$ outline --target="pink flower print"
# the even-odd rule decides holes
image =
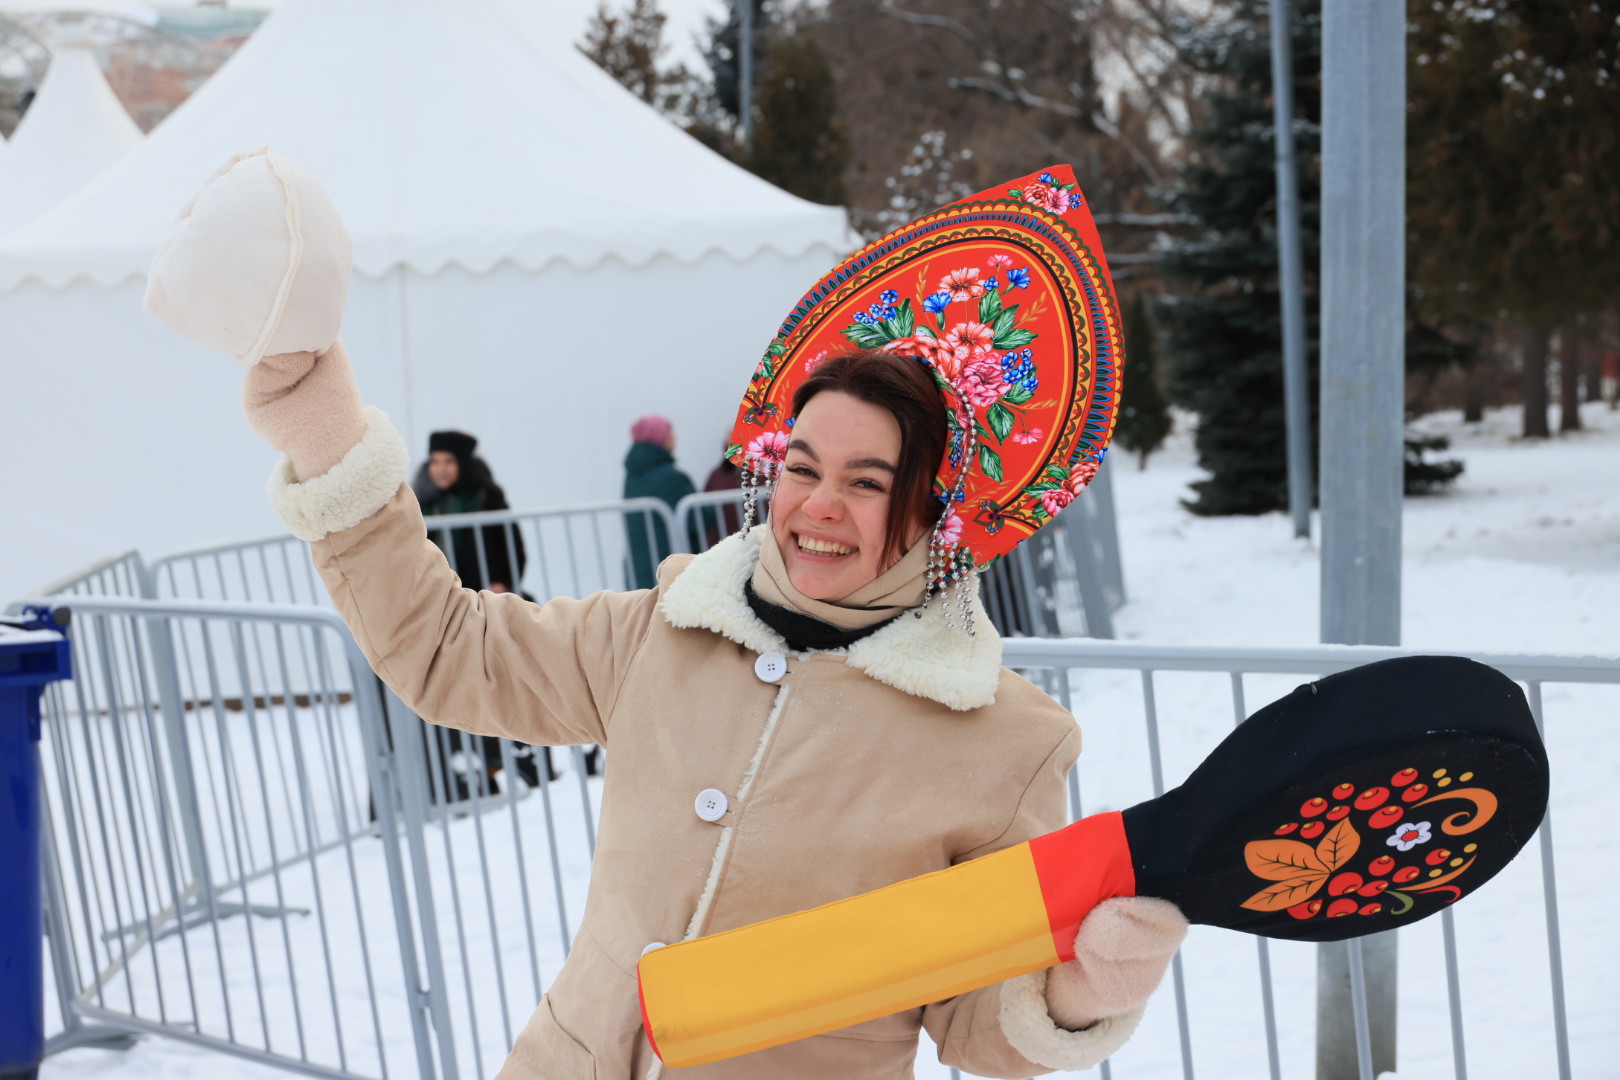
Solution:
[[[975,321],[968,321],[956,325],[945,335],[944,343],[958,360],[965,361],[986,356],[992,352],[994,339],[994,330],[990,325]]]
[[[1061,509],[1073,502],[1075,496],[1073,492],[1064,487],[1058,487],[1041,493],[1040,500],[1048,515],[1055,517]]]
[[[962,520],[954,508],[947,508],[937,527],[937,532],[940,539],[945,545],[953,545],[959,542],[962,534],[963,526]]]
[[[963,365],[961,374],[954,384],[959,394],[974,408],[985,409],[999,401],[1005,388],[1000,367],[993,354],[989,356],[971,360]]]
[[[1014,442],[1027,445],[1037,443],[1044,436],[1044,430],[1039,428],[1034,428],[1014,433],[1011,437]]]
[[[823,349],[815,356],[807,360],[805,364],[805,370],[807,373],[812,372],[823,362],[830,356],[830,350]]]
[[[790,435],[784,431],[767,431],[754,438],[749,444],[746,451],[746,458],[750,465],[774,473],[785,457]]]
[[[1026,201],[1040,208],[1056,214],[1064,213],[1070,208],[1072,201],[1070,192],[1052,185],[1036,182],[1027,187],[1024,197]]]
[[[948,292],[953,301],[964,301],[980,297],[985,291],[984,285],[979,279],[979,269],[972,267],[964,267],[953,271],[942,279],[939,285],[939,291]]]
[[[999,254],[992,255],[986,260],[988,268],[992,270],[999,270],[1011,266],[1013,261],[1011,257],[1005,254]]]
[[[1406,823],[1398,827],[1386,840],[1387,844],[1404,852],[1419,844],[1426,843],[1431,839],[1431,826],[1428,821]]]
[[[1093,460],[1076,465],[1065,482],[1070,491],[1076,494],[1083,490],[1094,478],[1098,470],[1098,463]]]
[[[960,373],[960,364],[951,349],[938,339],[924,333],[895,340],[883,346],[880,351],[915,357],[929,363],[947,382],[953,382]]]

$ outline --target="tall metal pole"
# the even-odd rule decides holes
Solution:
[[[740,18],[739,47],[739,109],[744,147],[751,144],[752,124],[751,107],[753,76],[754,0],[736,0]]]
[[[1328,643],[1399,644],[1401,519],[1403,436],[1405,31],[1405,0],[1325,0],[1323,38],[1321,462],[1321,639]],[[1395,1067],[1395,937],[1387,933],[1363,941],[1320,946],[1318,970],[1318,1080],[1366,1080]]]
[[[1292,59],[1289,0],[1270,0],[1277,197],[1277,212],[1287,445],[1287,468],[1290,511],[1296,537],[1309,538],[1312,503],[1312,457],[1306,357],[1298,187],[1293,130]]]

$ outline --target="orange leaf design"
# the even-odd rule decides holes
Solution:
[[[1319,851],[1302,842],[1284,839],[1269,839],[1249,842],[1245,847],[1245,859],[1248,867],[1255,875],[1268,880],[1283,881],[1307,875],[1325,876],[1333,867],[1324,863],[1319,856]]]
[[[1319,842],[1316,849],[1316,855],[1329,871],[1337,869],[1344,864],[1353,856],[1360,846],[1360,836],[1346,818],[1340,821]]]
[[[1305,901],[1321,889],[1327,878],[1327,872],[1313,872],[1306,875],[1282,881],[1268,887],[1242,903],[1242,907],[1263,912],[1283,910]]]

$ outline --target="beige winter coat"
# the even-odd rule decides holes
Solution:
[[[656,589],[534,604],[517,596],[464,590],[426,533],[414,496],[403,483],[405,448],[382,414],[369,409],[367,438],[327,475],[297,485],[285,468],[272,481],[272,499],[297,534],[313,541],[313,559],[332,597],[378,675],[424,718],[535,744],[599,743],[609,748],[597,849],[583,921],[569,958],[514,1046],[500,1080],[641,1080],[658,1066],[640,1027],[635,968],[644,947],[721,931],[849,896],[1013,845],[1066,824],[1064,780],[1081,743],[1075,721],[1049,697],[999,664],[1000,643],[980,610],[976,638],[944,626],[937,603],[921,619],[905,616],[844,650],[796,654],[749,610],[742,591],[757,558],[758,536],[734,536],[703,555],[667,559]],[[1090,1066],[1126,1041],[1141,1010],[1074,1033],[1057,1028],[1045,1013],[1044,972],[840,1031],[723,1062],[667,1072],[673,1078],[910,1078],[921,1027],[938,1044],[941,1061],[986,1077],[1020,1077]],[[693,801],[709,789],[721,795],[705,821]]]

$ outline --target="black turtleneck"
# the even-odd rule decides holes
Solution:
[[[764,623],[783,637],[791,650],[833,649],[847,646],[892,623],[899,615],[867,627],[851,630],[844,630],[824,621],[786,607],[769,602],[759,596],[750,582],[745,582],[745,597],[750,608]]]

